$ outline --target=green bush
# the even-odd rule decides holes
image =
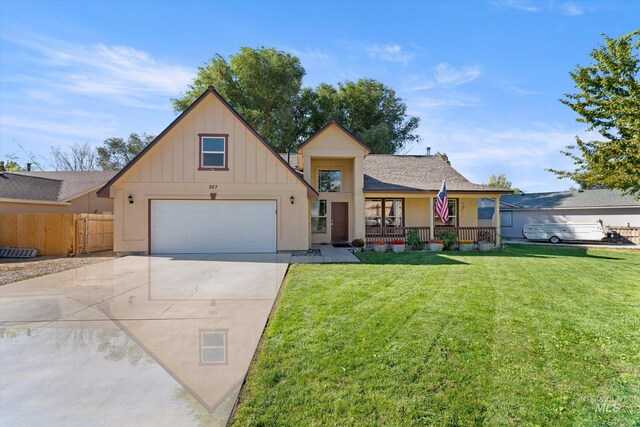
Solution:
[[[406,240],[407,244],[413,248],[415,250],[421,250],[423,247],[424,243],[420,240],[419,235],[417,230],[408,230],[406,234]]]
[[[445,250],[452,250],[454,245],[457,243],[457,237],[455,233],[451,232],[448,232],[440,231],[436,233],[436,237],[439,239],[444,241],[443,248]]]

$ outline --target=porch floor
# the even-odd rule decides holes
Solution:
[[[320,251],[320,255],[295,255],[291,257],[291,263],[358,263],[361,261],[347,248],[336,248],[330,244],[323,245],[315,244],[311,248]]]

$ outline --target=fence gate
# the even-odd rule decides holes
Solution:
[[[113,249],[113,215],[89,214],[78,214],[75,226],[76,236],[76,254],[85,254],[87,253]]]

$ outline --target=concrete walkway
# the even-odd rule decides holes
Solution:
[[[320,251],[320,255],[300,255],[291,257],[291,263],[358,263],[361,261],[347,248],[337,248],[330,244],[322,245],[314,244],[316,245],[312,245],[312,249]]]

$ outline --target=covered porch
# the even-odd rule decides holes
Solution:
[[[478,201],[482,198],[494,198],[498,207],[500,194],[450,192],[448,196],[450,219],[445,223],[441,222],[435,213],[436,192],[406,193],[379,193],[365,192],[365,242],[369,244],[376,241],[390,242],[394,240],[406,240],[408,231],[415,230],[423,242],[436,238],[439,231],[456,233],[458,240],[480,241],[500,244],[499,226],[500,228],[499,211],[494,217],[491,226],[484,225],[480,226],[478,220]]]

